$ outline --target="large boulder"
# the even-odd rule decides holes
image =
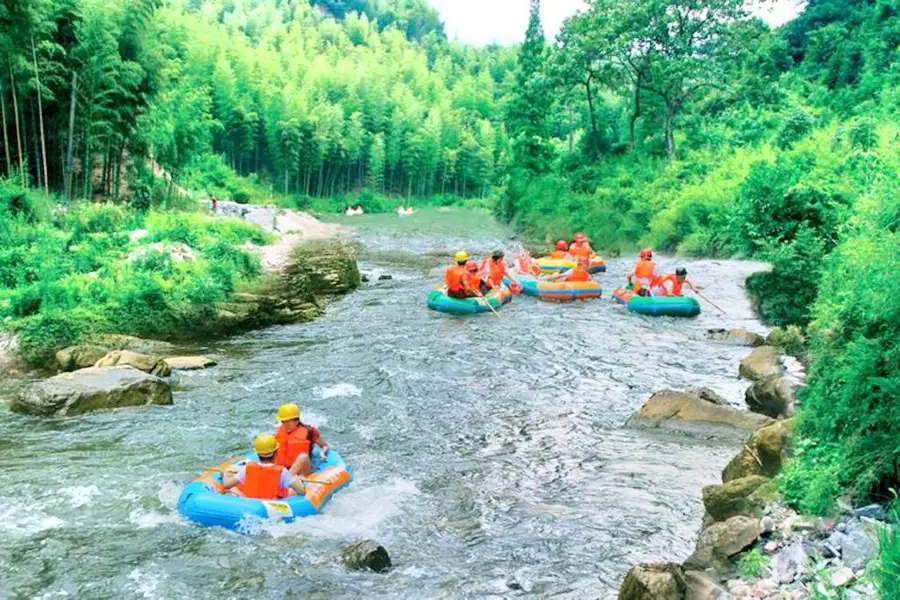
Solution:
[[[171,368],[163,359],[145,354],[138,353],[126,350],[118,350],[109,353],[96,362],[96,367],[130,366],[144,372],[149,373],[158,377],[165,377],[171,375]]]
[[[757,347],[765,344],[765,339],[760,335],[745,329],[733,329],[729,330],[723,329],[709,329],[707,332],[707,338],[715,341],[719,341],[734,345],[741,346]]]
[[[128,366],[118,367],[92,367],[58,375],[31,385],[14,397],[11,407],[15,411],[44,416],[70,416],[96,410],[155,404],[172,404],[172,391],[164,380]]]
[[[282,269],[282,276],[286,288],[295,292],[307,292],[316,297],[345,294],[358,289],[361,279],[357,264],[355,251],[351,246],[335,241],[316,240],[300,244],[292,249],[289,259]]]
[[[698,539],[695,552],[685,563],[686,568],[701,570],[712,568],[718,571],[727,571],[730,567],[728,559],[737,554],[755,542],[760,536],[759,520],[753,517],[743,516],[735,516],[724,521],[715,523],[702,531]]]
[[[793,419],[786,419],[762,428],[755,432],[736,456],[726,466],[722,474],[723,483],[753,475],[757,475],[770,478],[779,473],[785,460],[789,455],[791,437],[793,430]]]
[[[82,344],[62,349],[56,353],[56,360],[60,369],[64,371],[72,371],[93,366],[99,360],[106,356],[109,351],[109,347],[91,344]]]
[[[775,348],[771,346],[761,346],[756,348],[746,357],[740,362],[739,371],[739,376],[753,380],[759,380],[782,375],[779,356],[779,351]]]
[[[747,390],[745,394],[745,400],[751,411],[775,418],[787,416],[793,411],[794,394],[790,383],[786,377],[776,376],[756,380]]]
[[[646,564],[632,567],[628,572],[620,588],[618,596],[619,600],[683,600],[686,588],[681,567],[675,564]]]
[[[741,437],[770,423],[770,419],[761,415],[707,401],[694,394],[669,390],[665,390],[654,394],[628,422],[630,426],[641,428],[653,428],[684,433],[706,435],[712,437]]]
[[[199,370],[209,368],[218,364],[211,359],[203,356],[181,356],[179,357],[169,357],[163,360],[173,369],[178,370]]]
[[[708,514],[716,521],[723,521],[738,515],[755,516],[761,516],[763,504],[752,501],[752,495],[755,490],[770,480],[757,474],[742,478],[733,480],[721,485],[714,485],[705,487],[702,492],[704,506]]]
[[[118,334],[100,334],[91,336],[89,340],[91,344],[108,348],[110,350],[127,350],[140,353],[152,355],[159,355],[170,354],[175,350],[175,346],[171,343],[158,340],[140,338],[133,336]]]

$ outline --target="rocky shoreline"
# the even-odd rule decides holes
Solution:
[[[276,325],[310,321],[319,316],[331,299],[352,292],[361,282],[354,248],[334,238],[339,231],[335,226],[323,224],[308,215],[266,206],[262,207],[220,203],[220,214],[244,218],[279,236],[272,246],[246,248],[260,253],[267,272],[250,288],[241,289],[216,306],[216,316],[207,322],[195,324],[191,329],[191,338],[220,336]],[[175,345],[168,342],[107,334],[93,336],[78,345],[62,349],[56,353],[55,376],[32,384],[19,392],[12,401],[11,408],[20,412],[44,416],[67,416],[94,410],[151,404],[172,404],[172,394],[167,378],[172,370],[202,369],[216,364],[212,359],[200,356],[179,356]],[[12,336],[0,338],[0,370],[5,377],[24,376],[28,370],[16,360],[16,339]]]
[[[713,330],[708,333],[710,339],[754,347],[751,353],[740,362],[739,375],[753,382],[744,396],[750,412],[726,406],[713,390],[663,391],[653,395],[628,424],[634,426],[663,428],[682,433],[708,435],[728,429],[742,441],[742,447],[722,471],[722,483],[702,489],[705,512],[694,552],[684,563],[641,564],[631,568],[620,587],[619,600],[728,600],[733,599],[802,600],[814,598],[877,599],[877,591],[866,575],[866,565],[877,553],[879,532],[888,526],[884,507],[873,505],[854,510],[849,504],[842,505],[843,514],[833,519],[803,517],[784,504],[774,480],[790,456],[796,390],[806,382],[797,359],[787,354],[795,344],[796,332],[774,331],[766,340],[753,332]]]

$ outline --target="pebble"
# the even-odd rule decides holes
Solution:
[[[845,522],[840,522],[836,527],[837,531],[842,532],[846,532],[847,528],[847,526]]]
[[[770,541],[765,544],[764,549],[767,553],[773,554],[781,547],[781,543],[777,541]]]
[[[760,523],[760,527],[761,533],[766,534],[772,533],[775,529],[775,522],[773,518],[766,516],[761,519]]]
[[[830,574],[830,584],[835,587],[844,587],[846,586],[856,579],[856,574],[850,569],[846,567],[841,567]]]

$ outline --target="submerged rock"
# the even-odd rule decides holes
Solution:
[[[170,366],[162,359],[157,357],[125,350],[118,350],[109,353],[99,360],[97,362],[95,366],[100,367],[125,366],[130,366],[144,372],[149,373],[158,377],[165,377],[171,374]]]
[[[180,356],[178,357],[169,357],[164,359],[168,366],[176,370],[200,370],[216,366],[216,362],[204,356]]]
[[[684,433],[705,434],[713,437],[726,435],[732,437],[745,435],[768,424],[772,421],[764,416],[730,407],[718,405],[702,399],[694,394],[669,390],[665,390],[654,394],[628,422],[629,425],[641,428],[656,428]]]
[[[618,600],[683,600],[686,588],[681,566],[669,563],[667,564],[649,564],[633,566],[626,575],[619,591]]]
[[[759,538],[760,532],[758,519],[746,516],[734,516],[725,521],[715,523],[706,529],[702,531],[698,539],[695,552],[685,563],[686,568],[702,570],[712,568],[721,571],[728,571],[728,558],[737,554],[752,544]]]
[[[783,462],[787,458],[789,450],[789,443],[793,430],[793,419],[788,419],[771,424],[756,431],[746,443],[740,453],[733,458],[724,469],[722,475],[723,482],[727,482],[752,475],[759,475],[770,478],[775,476],[781,469]]]
[[[343,549],[341,555],[341,561],[346,568],[353,570],[371,570],[377,572],[381,572],[389,570],[392,565],[389,554],[383,546],[372,540],[357,541]]]
[[[792,410],[794,399],[794,394],[788,379],[782,376],[776,376],[757,380],[746,390],[745,399],[751,411],[775,418],[789,415]]]
[[[723,329],[709,329],[707,332],[707,338],[716,341],[724,342],[735,345],[742,346],[758,347],[765,344],[765,339],[760,335],[745,329],[733,329],[729,330]]]
[[[44,416],[70,416],[96,410],[155,404],[172,404],[172,391],[164,380],[129,366],[119,367],[92,367],[69,373],[64,373],[31,385],[14,397],[11,407],[15,411]]]
[[[752,500],[751,495],[756,489],[770,481],[768,478],[756,475],[752,475],[747,477],[736,479],[720,485],[706,486],[703,490],[703,502],[708,514],[716,521],[722,521],[738,515],[743,515],[761,517],[764,503]]]
[[[781,375],[781,365],[779,357],[779,351],[775,348],[771,346],[761,346],[756,348],[746,357],[740,362],[739,371],[739,376],[753,380],[760,380]]]

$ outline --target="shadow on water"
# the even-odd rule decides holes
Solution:
[[[483,255],[509,236],[509,232],[477,212],[433,210],[402,219],[392,214],[342,218],[362,246],[361,269],[393,275],[331,305],[324,317],[310,324],[274,328],[233,338],[209,349],[223,358],[215,369],[180,375],[174,406],[124,410],[46,422],[0,412],[0,596],[50,598],[65,594],[80,598],[361,597],[405,598],[516,595],[611,598],[628,565],[639,561],[684,559],[690,553],[701,515],[699,488],[714,482],[735,448],[625,429],[622,425],[654,390],[706,384],[739,405],[745,386],[735,375],[744,349],[711,344],[702,338],[707,327],[759,328],[739,285],[756,264],[718,261],[677,261],[729,315],[709,310],[695,320],[654,319],[629,315],[606,300],[562,306],[518,298],[499,320],[491,315],[457,319],[425,310],[424,296],[440,278],[446,250],[461,248]],[[244,449],[256,433],[272,428],[275,407],[286,400],[300,401],[306,417],[354,464],[356,484],[337,495],[323,515],[293,524],[267,526],[267,534],[251,537],[191,526],[180,519],[174,509],[180,487],[203,467]],[[335,560],[342,542],[365,536],[375,537],[390,549],[396,568],[387,575],[345,573]],[[610,260],[605,295],[623,279],[633,259]]]

